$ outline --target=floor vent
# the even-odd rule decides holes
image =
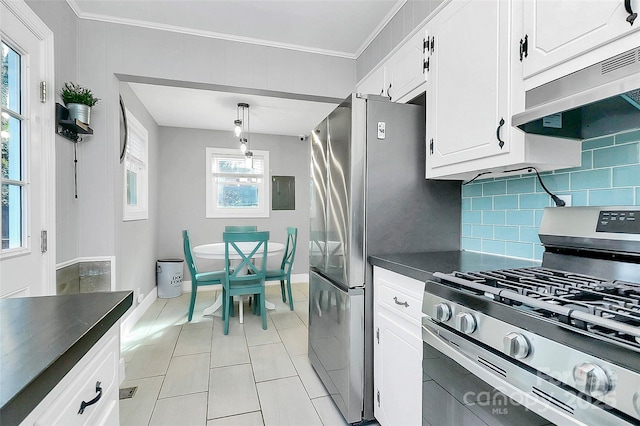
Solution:
[[[137,385],[136,387],[132,387],[124,388],[119,389],[119,398],[120,400],[129,399],[133,398],[137,390]]]

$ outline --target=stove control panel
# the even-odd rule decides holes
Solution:
[[[596,227],[596,232],[620,233],[631,234],[640,234],[640,210],[603,210],[599,212],[598,223]]]

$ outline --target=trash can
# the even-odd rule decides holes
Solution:
[[[161,259],[157,261],[157,266],[156,270],[157,274],[158,298],[171,298],[180,296],[182,293],[183,265],[184,261],[181,259]]]

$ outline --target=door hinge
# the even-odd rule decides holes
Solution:
[[[528,34],[523,37],[525,38],[520,40],[520,44],[519,55],[520,61],[523,61],[523,57],[527,58],[528,54]]]
[[[377,398],[378,407],[380,407],[380,392],[381,391],[377,390],[377,395],[376,400]]]
[[[46,81],[41,81],[40,84],[40,102],[42,103],[46,103],[47,97],[47,86]]]
[[[379,345],[379,337],[380,337],[379,333],[379,329],[378,327],[376,331],[376,336],[377,342]]]
[[[434,138],[430,139],[430,154],[433,155],[434,151],[434,143],[433,139]]]
[[[424,74],[426,70],[428,73],[430,66],[430,62],[429,58],[428,58],[423,61],[423,72]]]
[[[43,253],[47,252],[47,231],[45,230],[41,230],[41,253]]]
[[[435,36],[433,36],[432,38],[431,36],[430,45],[430,49],[432,55],[434,52],[434,48]]]

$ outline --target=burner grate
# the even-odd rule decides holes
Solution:
[[[556,321],[602,336],[636,347],[640,347],[640,284],[623,281],[613,281],[586,275],[567,272],[540,267],[477,272],[454,272],[451,276],[484,285],[496,289],[490,293],[484,292],[471,287],[467,288],[459,280],[446,284],[454,287],[489,297],[498,302]],[[506,290],[549,305],[550,309],[545,309],[539,302],[528,307],[521,297],[516,301],[509,298],[510,293],[501,291]],[[615,327],[608,328],[600,323],[610,324],[610,321],[623,325],[622,329],[629,330],[628,326],[638,329],[638,333],[621,331]],[[586,313],[609,321],[597,321],[579,313]],[[550,306],[562,307],[563,314]]]

